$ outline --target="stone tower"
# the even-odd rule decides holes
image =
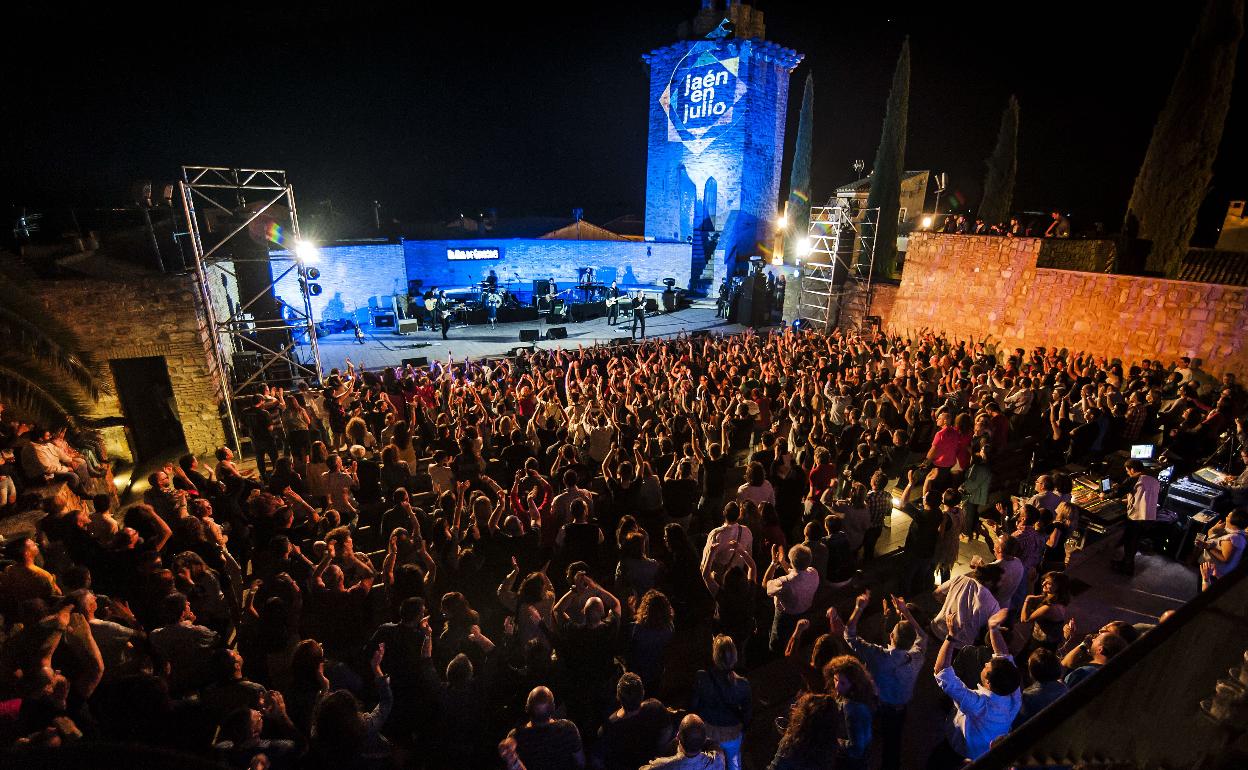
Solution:
[[[763,13],[743,3],[703,0],[699,15],[679,28],[680,41],[642,56],[650,71],[650,96],[645,235],[648,239],[685,241],[693,243],[693,288],[714,292],[723,278],[743,271],[751,255],[760,255],[769,248],[777,209],[790,74],[804,57],[795,51],[765,40]]]

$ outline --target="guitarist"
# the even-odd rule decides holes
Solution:
[[[434,308],[434,316],[441,326],[441,335],[444,340],[448,339],[448,334],[451,318],[451,314],[449,302],[446,296],[445,289],[438,292]]]
[[[425,292],[423,296],[423,306],[424,310],[420,319],[423,324],[427,319],[428,331],[434,331],[436,323],[434,313],[437,302],[436,295],[438,286],[433,288]]]
[[[606,303],[608,315],[608,321],[610,326],[615,326],[618,322],[620,298],[621,294],[617,282],[613,280],[607,291],[606,298]]]

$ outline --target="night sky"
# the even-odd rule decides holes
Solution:
[[[696,12],[698,0],[659,3],[402,4],[402,10],[377,10],[363,3],[337,4],[326,10],[219,10],[226,6],[166,3],[137,14],[110,3],[80,15],[32,4],[8,17],[9,35],[0,52],[7,81],[0,158],[0,203],[48,209],[124,205],[134,179],[173,180],[181,163],[286,168],[305,218],[327,208],[371,226],[370,200],[381,200],[384,219],[421,220],[496,207],[501,215],[566,215],[576,206],[594,223],[644,210],[647,77],[639,55],[674,41],[676,25]],[[830,2],[761,2],[769,38],[807,55],[792,77],[784,191],[803,82],[812,73],[815,81],[814,200],[821,201],[853,177],[852,160],[874,158],[891,74],[902,39],[911,36],[913,63],[907,167],[945,171],[962,202],[975,206],[1005,100],[1013,92],[1021,99],[1020,163],[1015,209],[1063,208],[1084,224],[1099,221],[1116,230],[1154,124],[1195,24],[1199,3],[1171,3],[1160,16],[1138,4],[1050,3],[1024,15],[991,6],[932,4],[929,13],[846,12]],[[1248,133],[1246,59],[1239,56],[1238,93],[1227,125],[1213,189],[1202,212],[1200,240],[1214,239],[1228,200],[1248,196],[1248,156],[1230,138]]]

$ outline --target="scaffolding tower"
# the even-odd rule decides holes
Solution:
[[[811,209],[808,231],[809,254],[802,267],[797,315],[806,323],[819,326],[824,332],[829,332],[859,311],[857,323],[864,322],[871,300],[871,287],[879,209],[862,209],[841,202]]]
[[[262,385],[293,386],[301,378],[319,384],[322,372],[311,300],[319,270],[301,259],[299,226],[292,184],[283,170],[183,166],[179,185],[195,277],[213,347],[215,368],[226,411],[227,439],[237,451],[240,445],[236,400],[258,391]],[[254,311],[263,298],[274,296],[274,285],[293,272],[298,276],[302,307],[286,304],[279,306],[276,318],[257,317]],[[267,273],[259,288],[254,281],[241,292],[237,267],[244,263],[266,263]],[[238,244],[238,240],[257,237],[266,245]],[[270,251],[269,243],[282,247],[280,251]],[[300,354],[301,343],[306,343],[307,353]],[[212,234],[211,245],[206,242],[205,233]]]

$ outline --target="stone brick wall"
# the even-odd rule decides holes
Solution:
[[[1037,267],[1092,272],[1108,272],[1113,269],[1117,249],[1114,240],[1104,239],[1089,240],[1081,239],[1042,239],[1037,263]]]
[[[689,288],[692,267],[692,247],[690,243],[646,241],[584,241],[541,239],[477,239],[461,241],[404,241],[402,245],[408,278],[423,280],[425,286],[465,286],[478,284],[490,270],[494,268],[502,284],[511,281],[514,273],[520,277],[513,285],[517,291],[531,291],[531,280],[552,277],[562,286],[576,283],[581,268],[594,267],[596,281],[607,283],[616,279],[622,284],[660,284],[664,278],[674,278],[678,287]],[[447,260],[447,250],[454,248],[498,248],[502,252],[499,260]]]
[[[84,280],[50,281],[36,284],[37,296],[50,313],[54,313],[73,328],[99,366],[98,373],[107,390],[92,410],[94,416],[122,415],[109,362],[118,359],[165,356],[177,408],[189,450],[206,456],[225,442],[223,424],[218,407],[221,398],[205,318],[198,309],[191,277],[183,275],[166,275],[114,281]],[[134,457],[124,428],[111,428],[104,431],[110,453],[128,460]]]
[[[1037,259],[1046,242],[1035,238],[1014,239],[922,233],[912,237],[903,276],[886,326],[900,332],[926,327],[960,337],[980,338],[989,333],[1001,348],[1064,347],[1122,359],[1126,363],[1158,357],[1167,362],[1184,355],[1203,360],[1204,370],[1216,373],[1231,371],[1242,377],[1248,372],[1248,287],[1231,286],[1036,267]]]
[[[872,287],[872,300],[869,314],[879,316],[883,327],[888,329],[890,319],[899,289],[899,285],[885,282],[873,282]]]

